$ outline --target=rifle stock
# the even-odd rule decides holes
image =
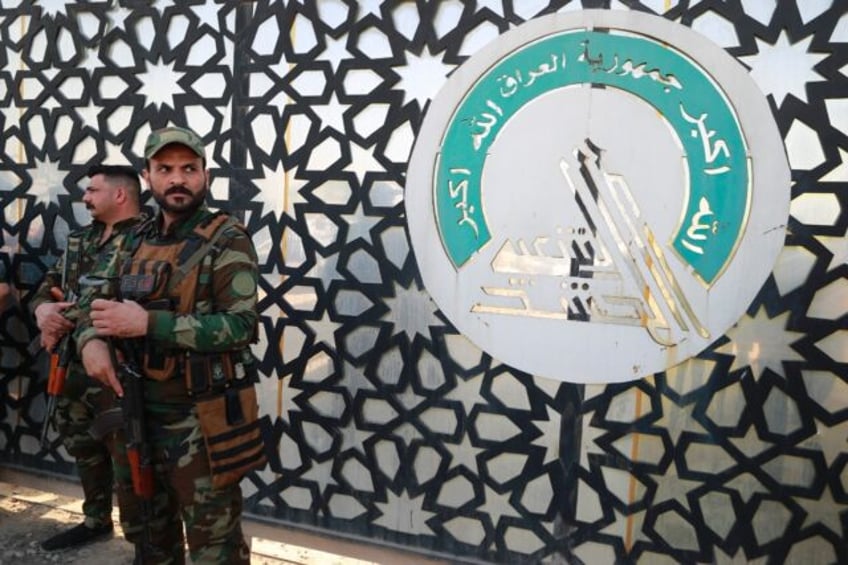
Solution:
[[[47,386],[47,408],[41,432],[40,444],[43,448],[47,446],[47,435],[50,423],[54,415],[58,398],[63,391],[71,356],[70,333],[68,333],[61,340],[54,353],[51,354],[50,361],[50,367]]]
[[[47,408],[41,432],[40,444],[43,448],[47,446],[47,435],[50,423],[55,412],[58,397],[63,391],[69,365],[72,357],[71,332],[67,332],[62,338],[50,356],[50,364],[47,387]],[[68,292],[67,296],[56,286],[50,288],[51,298],[58,301],[65,299],[73,300],[72,293]]]

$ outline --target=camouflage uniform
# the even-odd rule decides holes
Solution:
[[[89,432],[96,416],[116,403],[114,394],[86,375],[79,358],[75,356],[69,366],[63,391],[57,402],[54,421],[68,453],[75,458],[84,495],[83,510],[86,526],[90,528],[111,524],[113,472],[110,454],[111,442],[107,436],[97,441]],[[66,296],[79,295],[78,279],[81,275],[112,271],[121,259],[121,254],[133,230],[143,218],[139,216],[115,224],[109,238],[101,244],[99,242],[105,228],[104,224],[96,221],[84,228],[69,235],[68,248],[54,268],[48,271],[30,304],[32,313],[41,304],[56,300],[50,296],[50,287],[61,287]],[[65,311],[66,317],[73,321],[79,317],[79,308],[75,305]],[[63,274],[68,280],[63,288]]]
[[[137,554],[144,563],[184,563],[183,523],[193,564],[221,563],[232,564],[249,563],[250,553],[241,530],[242,495],[238,482],[222,488],[213,488],[206,446],[199,422],[197,405],[188,392],[184,375],[185,367],[178,367],[176,374],[164,380],[154,380],[145,370],[144,389],[144,418],[154,466],[154,496],[147,517],[139,501],[132,493],[131,473],[124,449],[116,459],[115,475],[122,507],[128,510],[121,518],[126,538],[136,544]],[[258,321],[256,310],[258,270],[255,250],[249,237],[241,227],[225,227],[196,284],[199,289],[191,312],[180,314],[151,307],[146,338],[123,341],[121,348],[133,350],[137,366],[141,365],[142,351],[163,351],[185,361],[188,352],[236,352],[249,354],[249,344],[255,335]],[[184,245],[196,227],[214,216],[204,205],[188,218],[172,226],[167,234],[160,233],[161,217],[141,230],[141,241],[161,246]],[[85,319],[78,324],[75,336],[79,349],[96,335],[89,321]]]

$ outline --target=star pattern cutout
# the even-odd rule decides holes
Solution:
[[[364,213],[362,203],[359,203],[353,214],[342,214],[341,217],[348,226],[348,234],[346,239],[347,243],[351,243],[359,239],[363,240],[370,244],[373,244],[372,238],[370,232],[373,227],[380,221],[375,217]]]
[[[315,343],[325,343],[331,347],[335,347],[335,337],[334,333],[342,324],[332,320],[329,313],[325,312],[320,320],[306,320],[306,323],[315,334]]]
[[[333,458],[319,462],[313,460],[308,470],[303,473],[302,477],[315,483],[319,486],[321,492],[325,492],[328,485],[338,485],[337,481],[332,477],[332,470],[334,463]]]
[[[476,456],[486,450],[480,448],[474,447],[469,436],[467,434],[462,437],[460,444],[455,444],[448,442],[444,444],[451,454],[451,460],[449,470],[459,466],[463,466],[474,474],[479,474],[479,469]]]
[[[848,453],[848,420],[832,426],[828,426],[823,422],[817,419],[815,419],[817,431],[816,435],[807,439],[799,444],[799,446],[816,450],[821,451],[824,456],[827,466],[831,467],[839,456],[844,453]]]
[[[376,501],[376,506],[383,513],[380,517],[374,520],[375,524],[391,530],[413,534],[434,534],[432,530],[426,522],[436,514],[423,509],[424,499],[423,495],[413,498],[409,496],[405,490],[397,497],[390,489],[387,493],[388,500],[384,503]]]
[[[354,424],[350,424],[342,428],[340,436],[341,440],[341,445],[338,452],[343,455],[351,451],[356,451],[366,456],[365,441],[372,437],[373,433],[361,430]]]
[[[811,36],[791,43],[785,30],[778,38],[776,43],[772,45],[758,38],[756,38],[758,54],[740,57],[751,69],[751,75],[764,92],[773,96],[777,105],[782,105],[786,97],[791,94],[805,103],[809,102],[806,92],[806,84],[823,81],[824,77],[813,68],[826,58],[827,54],[810,53]]]
[[[826,485],[823,492],[817,497],[813,498],[809,498],[801,496],[795,499],[802,507],[806,513],[805,521],[802,527],[810,526],[817,523],[822,525],[838,536],[842,534],[841,516],[846,510],[845,505],[839,503],[835,500],[831,491],[830,487]]]
[[[468,379],[458,378],[455,387],[449,391],[446,397],[447,399],[459,401],[463,406],[466,415],[470,414],[474,406],[479,404],[484,406],[488,405],[488,401],[481,395],[481,388],[484,383],[484,375],[480,373]]]
[[[501,520],[504,516],[517,518],[522,516],[509,500],[511,492],[499,493],[486,484],[484,490],[484,503],[477,509],[486,517],[491,520],[493,526],[497,528]]]
[[[153,104],[160,108],[164,105],[175,108],[174,96],[183,92],[178,84],[184,74],[174,70],[174,64],[161,62],[152,64],[148,63],[145,71],[137,75],[142,84],[139,92],[145,96],[145,105]]]
[[[318,57],[319,60],[328,61],[331,65],[334,72],[337,72],[341,62],[352,57],[346,45],[348,38],[346,34],[338,38],[334,38],[330,36],[325,36],[324,38],[326,45],[324,49]]]
[[[382,320],[392,322],[394,328],[393,333],[403,333],[412,340],[417,333],[429,339],[429,327],[441,324],[435,314],[436,308],[428,293],[413,287],[405,287],[395,283],[394,288],[394,296],[386,298],[385,302],[390,309],[383,315]]]
[[[60,168],[59,163],[49,160],[36,160],[34,169],[30,171],[33,181],[28,193],[34,196],[37,202],[44,204],[45,206],[54,205],[58,205],[60,195],[67,195],[68,193],[63,184],[64,174]]]
[[[361,20],[370,14],[380,19],[381,15],[381,11],[380,8],[382,4],[382,0],[359,0],[356,2],[357,12],[356,16],[357,20]]]
[[[737,325],[726,332],[731,341],[715,349],[717,352],[733,355],[734,360],[729,372],[749,366],[755,379],[759,379],[766,367],[785,378],[782,360],[796,361],[804,358],[790,346],[804,335],[785,328],[790,314],[786,312],[773,318],[769,317],[764,308],[760,308],[754,316],[744,316]]]
[[[35,4],[40,7],[41,7],[45,16],[52,17],[66,13],[66,5],[69,3],[64,0],[36,0]]]
[[[24,110],[23,108],[13,104],[7,107],[0,108],[0,112],[2,112],[4,119],[4,127],[7,131],[16,130],[20,130],[21,124],[21,120]]]
[[[198,17],[201,26],[206,25],[214,30],[218,28],[218,15],[220,7],[220,4],[216,4],[211,0],[205,0],[205,2],[201,4],[191,6],[192,12]]]
[[[307,277],[319,279],[325,292],[329,289],[331,282],[335,280],[344,280],[344,278],[338,271],[337,265],[338,257],[338,253],[332,253],[327,256],[321,255],[319,251],[315,253],[315,264],[307,273]]]
[[[580,467],[588,471],[590,469],[588,455],[593,454],[603,455],[604,451],[598,444],[597,440],[602,437],[607,433],[603,428],[592,426],[591,423],[593,412],[588,412],[583,415],[582,422],[581,438],[580,461]]]
[[[629,549],[636,543],[642,542],[645,543],[650,542],[650,539],[643,530],[646,513],[646,510],[639,511],[629,514],[625,514],[616,509],[614,511],[615,519],[611,524],[603,529],[602,533],[613,535],[624,540],[626,550]]]
[[[545,448],[545,454],[542,464],[543,466],[559,459],[559,442],[561,423],[561,415],[553,410],[550,406],[546,406],[548,420],[534,420],[533,424],[542,434],[533,441],[533,445],[539,446]]]
[[[289,190],[287,177],[288,173],[282,163],[278,163],[276,167],[272,169],[263,165],[263,175],[255,183],[262,196],[263,208],[264,213],[271,213],[275,219],[281,220],[283,215],[289,211],[294,203],[303,200],[295,191]],[[288,201],[291,196],[298,196],[291,202]]]
[[[354,173],[360,185],[364,185],[365,175],[370,172],[377,172],[385,170],[374,156],[374,151],[375,147],[366,148],[353,141],[349,143],[351,154],[350,163],[344,167],[344,170]]]
[[[315,104],[311,105],[312,110],[315,111],[319,118],[321,124],[321,128],[330,128],[340,133],[344,132],[345,128],[343,119],[345,111],[350,108],[350,104],[344,104],[340,103],[337,96],[334,91],[326,104]]]
[[[417,101],[420,108],[424,107],[428,101],[434,97],[442,83],[453,67],[444,63],[440,55],[427,52],[420,55],[416,55],[412,53],[406,53],[406,64],[395,68],[401,79],[395,88],[404,92],[404,106],[413,99]]]
[[[666,501],[676,501],[689,511],[692,511],[686,495],[702,485],[701,481],[684,479],[679,476],[676,464],[672,463],[666,470],[664,474],[649,474],[657,482],[657,485],[651,505],[658,505]]]
[[[677,404],[667,396],[662,395],[662,417],[657,421],[655,425],[667,430],[674,444],[679,443],[680,436],[683,432],[687,431],[699,434],[705,434],[706,430],[701,425],[693,416],[694,404],[682,406]]]
[[[110,9],[107,16],[110,29],[126,29],[124,27],[129,20],[132,14],[132,10],[122,5],[120,0],[114,0],[114,2],[110,4]]]
[[[848,263],[848,230],[841,237],[819,236],[817,238],[827,249],[832,255],[832,257],[828,265],[829,271],[847,263]]]

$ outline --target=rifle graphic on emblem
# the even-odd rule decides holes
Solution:
[[[558,239],[552,247],[548,238],[535,238],[531,249],[521,240],[516,244],[506,240],[491,263],[495,272],[508,275],[508,287],[483,286],[482,291],[500,304],[474,304],[473,312],[550,318],[645,327],[654,342],[671,347],[683,340],[688,332],[693,331],[706,338],[710,334],[699,321],[669,266],[662,249],[651,230],[642,219],[639,208],[623,176],[604,171],[600,166],[601,150],[588,139],[560,161],[559,167],[586,222],[586,226],[567,230],[568,237]],[[530,293],[545,285],[540,282],[546,278],[553,278],[560,294],[559,309],[536,307]]]

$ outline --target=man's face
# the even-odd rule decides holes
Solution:
[[[203,168],[203,160],[186,146],[179,144],[172,144],[164,147],[149,159],[149,167],[142,172],[155,200],[163,211],[177,215],[188,215],[201,206],[206,196],[208,180],[207,172]]]
[[[101,221],[108,221],[109,217],[115,209],[116,205],[116,198],[118,187],[109,183],[102,174],[98,174],[91,177],[89,185],[86,188],[82,200],[86,208],[94,219]]]

